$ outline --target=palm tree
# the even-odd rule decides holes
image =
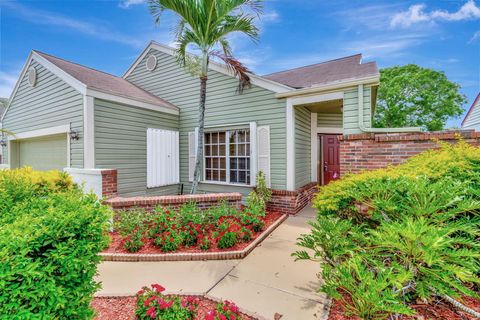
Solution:
[[[247,69],[243,64],[233,57],[231,48],[227,37],[233,33],[239,33],[244,34],[256,41],[259,35],[259,31],[254,22],[255,18],[260,15],[262,7],[262,0],[149,0],[150,11],[158,24],[163,11],[171,11],[179,18],[175,30],[175,40],[178,44],[176,55],[178,60],[181,65],[199,77],[200,83],[200,94],[197,150],[193,184],[190,192],[195,194],[201,175],[201,161],[203,157],[203,145],[204,123],[208,70],[210,59],[220,59],[239,80],[239,92],[251,84]],[[199,56],[190,56],[187,52],[187,46],[192,46],[200,52]]]

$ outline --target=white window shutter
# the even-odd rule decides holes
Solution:
[[[256,122],[250,122],[249,126],[250,132],[250,184],[251,186],[255,186],[256,184],[257,166],[257,126]]]
[[[148,128],[147,131],[147,187],[150,188],[175,184],[179,183],[179,135],[178,131],[174,131]]]
[[[257,170],[264,173],[267,185],[269,188],[271,185],[270,159],[270,126],[259,126],[257,129]]]
[[[191,183],[194,179],[194,174],[196,161],[196,157],[198,137],[198,130],[196,129],[197,130],[188,133],[188,156],[189,154],[188,161],[189,176],[189,180]]]

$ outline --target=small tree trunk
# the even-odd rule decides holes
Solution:
[[[195,169],[194,173],[194,177],[191,189],[191,194],[195,194],[202,174],[201,169],[201,164],[203,157],[203,146],[204,124],[206,99],[207,75],[200,77],[200,97],[199,114],[198,137],[196,155]]]

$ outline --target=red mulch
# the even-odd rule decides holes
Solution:
[[[412,304],[409,306],[417,312],[417,314],[413,316],[402,316],[397,319],[401,320],[424,320],[428,319],[457,320],[471,320],[478,319],[470,315],[455,308],[449,303],[442,300],[431,301],[431,304]],[[352,316],[346,316],[344,307],[341,301],[333,300],[328,320],[362,320],[358,317]],[[480,300],[468,297],[464,297],[461,302],[473,310],[480,312]]]
[[[94,320],[134,320],[136,319],[135,315],[136,297],[123,297],[109,298],[97,297],[93,299],[91,306],[96,310],[97,314]],[[215,309],[217,302],[214,301],[201,296],[199,296],[200,302],[197,315],[194,320],[204,320],[208,311]],[[242,314],[240,320],[255,320],[255,318]]]
[[[115,232],[111,232],[109,235],[111,240],[109,247],[101,252],[107,253],[138,254],[159,254],[164,253],[161,249],[154,245],[153,239],[144,239],[144,246],[138,251],[134,253],[129,252],[123,248],[123,244],[125,240],[119,234]],[[224,249],[220,249],[214,246],[207,250],[202,250],[198,247],[187,247],[182,246],[177,250],[171,253],[194,253],[213,252],[217,252],[232,251],[241,250],[245,248],[253,241],[263,232],[253,232],[252,241],[246,242],[239,242],[234,246],[230,248]],[[262,218],[265,224],[265,230],[282,216],[282,214],[275,212],[268,212],[264,218]]]

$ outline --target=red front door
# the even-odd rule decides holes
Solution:
[[[323,172],[323,179],[321,180],[323,185],[327,185],[330,181],[335,180],[340,178],[340,169],[339,148],[339,144],[338,135],[326,134],[322,134],[321,137],[322,152],[323,152],[320,164],[321,166],[319,172]]]

